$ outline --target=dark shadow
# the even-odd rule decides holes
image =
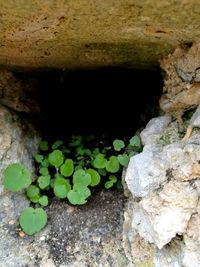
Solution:
[[[60,138],[65,139],[66,136],[73,134],[87,134],[104,135],[113,139],[133,135],[135,131],[150,119],[158,113],[158,100],[161,94],[162,88],[162,79],[160,71],[147,71],[118,68],[104,68],[95,70],[86,70],[62,72],[49,72],[37,74],[39,81],[38,101],[41,108],[40,121],[40,125],[44,138],[56,139]]]

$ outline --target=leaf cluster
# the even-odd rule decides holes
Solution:
[[[120,180],[122,169],[128,165],[129,158],[142,150],[141,142],[139,137],[134,135],[126,146],[124,141],[118,139],[114,140],[112,146],[107,146],[103,143],[96,143],[93,135],[85,138],[81,136],[72,136],[67,145],[62,140],[58,140],[51,145],[46,141],[42,141],[39,146],[39,153],[35,155],[34,159],[36,164],[37,174],[37,178],[32,182],[30,171],[26,167],[19,163],[8,165],[4,172],[4,184],[5,188],[13,192],[17,192],[25,188],[27,198],[36,205],[36,208],[26,208],[22,213],[20,217],[20,224],[22,228],[28,235],[32,235],[36,233],[45,226],[47,219],[47,215],[45,211],[42,207],[48,206],[50,192],[60,199],[66,199],[73,205],[81,205],[85,204],[92,193],[94,188],[102,184],[107,190],[115,186],[118,188],[122,185]]]

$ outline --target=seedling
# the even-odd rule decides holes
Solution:
[[[103,143],[97,148],[94,136],[87,137],[77,136],[73,136],[67,145],[62,140],[58,140],[51,144],[46,141],[42,141],[39,146],[39,153],[34,156],[37,173],[37,177],[33,182],[31,178],[31,173],[26,167],[19,163],[14,163],[8,166],[4,172],[4,187],[8,190],[15,192],[25,189],[27,198],[32,202],[36,209],[30,207],[25,209],[20,216],[20,225],[25,233],[29,235],[33,235],[42,229],[46,225],[47,219],[46,211],[42,207],[47,206],[49,201],[48,196],[53,194],[60,199],[65,200],[74,205],[81,205],[85,204],[92,193],[94,187],[103,186],[107,189],[114,187],[118,188],[122,187],[121,182],[121,175],[123,167],[127,167],[130,157],[138,153],[142,150],[142,145],[138,136],[133,136],[126,146],[123,140],[117,139],[113,141],[113,147]]]

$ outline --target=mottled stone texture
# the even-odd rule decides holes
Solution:
[[[200,82],[199,61],[200,55],[199,42],[195,42],[192,46],[179,46],[176,50],[161,61],[161,66],[165,73],[163,95],[160,100],[160,107],[168,115],[158,117],[151,120],[140,134],[142,142],[144,146],[143,151],[139,154],[134,156],[130,159],[125,178],[126,184],[131,194],[129,203],[125,212],[124,235],[124,244],[130,263],[129,267],[136,266],[169,267],[196,267],[200,266],[200,255],[199,251],[200,239],[200,231],[199,227],[200,217],[199,201],[200,197],[200,132],[198,128],[200,128]],[[189,115],[185,111],[190,111],[196,107],[195,113]],[[187,133],[183,139],[184,132],[189,124]]]
[[[130,261],[135,266],[146,266],[141,264],[150,263],[147,266],[160,267],[187,267],[200,266],[199,244],[200,240],[199,224],[200,218],[199,200],[200,194],[200,160],[200,137],[199,130],[194,132],[187,142],[182,142],[177,122],[172,122],[161,131],[157,129],[158,119],[162,125],[163,116],[152,121],[144,131],[150,135],[142,138],[143,142],[148,144],[144,146],[143,152],[131,158],[127,170],[125,178],[128,188],[132,194],[125,217],[124,232],[124,242]],[[149,131],[148,128],[153,128],[154,121],[154,131]],[[167,137],[170,132],[171,140]],[[151,140],[151,144],[145,141]],[[156,135],[156,138],[150,137]]]
[[[164,86],[163,90],[164,94],[162,96],[160,100],[160,106],[162,110],[174,117],[179,119],[179,122],[185,111],[189,110],[195,107],[200,104],[200,45],[199,41],[194,42],[192,46],[181,46],[177,47],[173,53],[161,60],[161,67],[165,73]]]
[[[40,68],[91,68],[101,66],[114,66],[118,65],[127,66],[134,66],[144,68],[152,68],[158,65],[158,60],[172,51],[178,44],[193,41],[200,37],[200,30],[199,26],[200,20],[200,2],[197,0],[184,0],[180,1],[168,0],[109,0],[105,1],[99,0],[31,0],[27,1],[23,0],[0,0],[0,65],[6,65],[11,67]]]

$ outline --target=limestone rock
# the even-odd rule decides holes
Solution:
[[[20,162],[24,164],[28,168],[31,170],[33,168],[32,161],[32,156],[36,153],[38,144],[40,139],[38,135],[32,126],[25,121],[23,123],[16,114],[10,111],[6,108],[0,105],[0,173],[1,177],[0,182],[0,192],[3,193],[2,184],[2,173],[4,168],[9,164],[15,162]]]
[[[27,78],[25,82],[22,78],[17,77],[10,71],[4,70],[0,70],[0,104],[1,104],[14,110],[19,112],[34,113],[39,112],[39,107],[33,97],[34,86],[34,82],[28,79]]]
[[[131,158],[129,162],[125,179],[128,188],[132,194],[134,198],[137,197],[142,197],[160,187],[160,184],[167,180],[166,171],[165,165],[162,158],[162,154],[152,150],[147,150]]]
[[[4,107],[0,105],[0,237],[0,266],[4,267],[21,267],[28,261],[29,253],[25,245],[20,245],[21,241],[16,238],[18,226],[18,217],[22,210],[30,204],[23,193],[16,193],[14,194],[4,189],[2,184],[3,172],[6,166],[14,162],[22,162],[28,169],[33,171],[32,156],[36,153],[39,141],[38,135],[34,129],[24,119],[23,124],[18,116]]]
[[[32,1],[8,1],[0,0],[1,9],[0,54],[0,64],[9,66],[29,68],[56,68],[60,69],[79,68],[93,68],[101,66],[133,66],[141,68],[153,68],[158,65],[158,60],[172,51],[180,43],[189,43],[200,37],[199,20],[199,14],[200,4],[198,0],[189,1],[157,0],[132,1],[128,0],[120,0],[116,1],[108,0],[103,2],[100,0],[92,1],[80,0],[56,1],[58,0]]]
[[[134,197],[142,197],[146,195],[150,192],[155,190],[159,188],[162,183],[168,179],[172,178],[181,181],[186,181],[196,179],[200,176],[200,166],[199,162],[200,156],[200,146],[197,144],[185,144],[181,142],[177,142],[163,147],[157,146],[152,146],[147,149],[144,148],[143,152],[131,158],[129,164],[125,178],[127,185],[129,189],[132,193]],[[200,137],[196,138],[196,142],[200,141]]]
[[[168,124],[171,122],[171,117],[169,116],[159,116],[161,117],[154,118],[149,121],[145,128],[140,134],[141,140],[142,140],[142,144],[145,145],[152,144],[154,141],[155,143],[156,138],[160,137],[160,132],[161,134]]]
[[[200,65],[199,63],[200,55],[200,44],[197,40],[192,46],[193,47],[184,46],[176,48],[176,50],[161,61],[161,68],[165,70],[166,74],[164,81],[165,87],[164,85],[163,91],[164,93],[160,100],[160,106],[162,110],[180,120],[181,116],[188,110],[194,108],[200,104],[200,83],[199,85],[200,77],[200,73],[199,69]]]
[[[176,234],[181,235],[186,233],[187,226],[190,219],[196,208],[198,200],[198,195],[195,189],[187,183],[183,184],[179,182],[170,182],[165,185],[160,193],[155,193],[145,198],[141,201],[133,214],[133,218],[132,225],[144,239],[151,243],[153,243],[160,249],[174,238]]]
[[[200,266],[200,255],[199,251],[200,233],[199,225],[200,221],[199,199],[200,193],[200,134],[198,129],[195,129],[190,139],[186,142],[182,142],[178,132],[178,124],[171,121],[156,137],[149,140],[144,147],[143,152],[131,158],[126,172],[125,179],[128,188],[132,195],[129,201],[125,219],[124,238],[125,247],[128,247],[127,254],[134,267],[143,264],[152,263],[148,266],[161,267],[195,267]]]

